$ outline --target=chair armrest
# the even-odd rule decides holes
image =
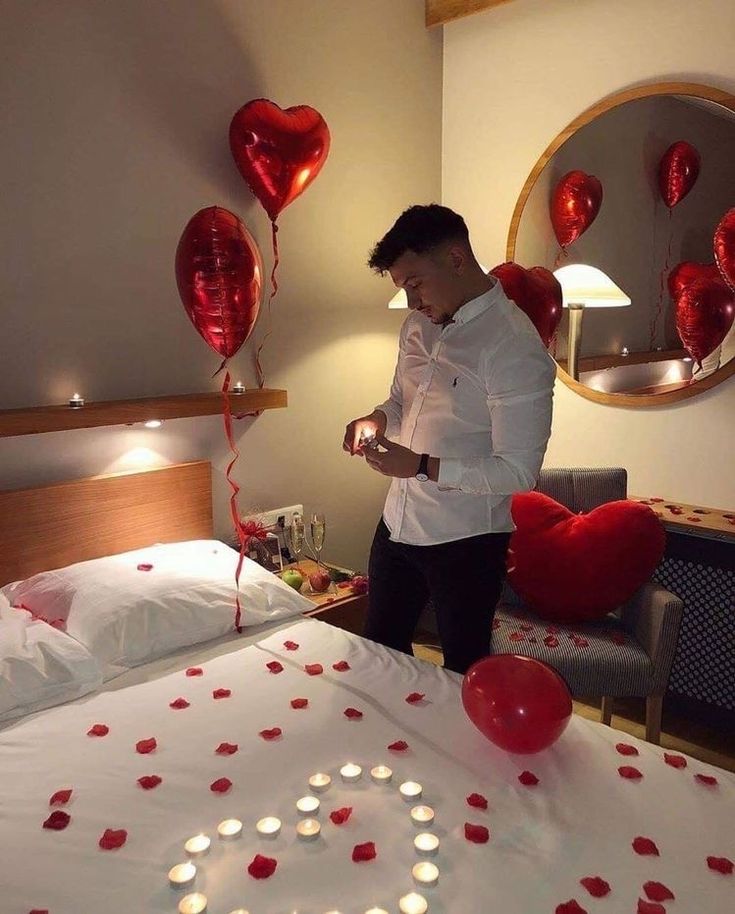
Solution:
[[[663,694],[666,689],[677,646],[680,625],[683,612],[683,601],[660,585],[650,583],[645,585],[621,608],[621,620],[624,628],[641,646],[651,659],[654,670],[654,682],[652,694]]]

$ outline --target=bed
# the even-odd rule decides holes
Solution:
[[[294,615],[169,653],[109,680],[82,697],[8,723],[0,732],[0,910],[3,914],[104,912],[158,914],[205,911],[211,914],[359,914],[400,911],[463,914],[490,911],[518,914],[618,912],[720,914],[735,910],[734,775],[575,716],[557,745],[535,756],[511,756],[494,748],[467,720],[460,703],[460,677],[321,622]],[[3,583],[74,561],[167,541],[212,538],[207,468],[198,467],[199,508],[187,508],[192,480],[182,487],[180,471],[115,482],[119,495],[90,498],[86,479],[57,502],[44,489],[24,492],[25,523],[17,517],[18,496],[0,495],[0,521],[4,526]],[[171,868],[189,862],[197,869],[193,879],[176,889],[169,882]],[[184,843],[203,834],[211,840],[207,852],[190,856]],[[220,837],[217,826],[235,818],[243,824],[238,837]],[[270,838],[255,829],[265,818],[281,820],[280,833]],[[438,838],[438,850],[417,850],[414,839],[427,832]],[[14,537],[37,515],[43,522],[20,545]],[[295,803],[306,796],[320,800],[320,810],[301,813]],[[308,780],[318,772],[332,778],[320,792]],[[75,540],[58,543],[64,524]],[[421,784],[420,797],[403,785]]]

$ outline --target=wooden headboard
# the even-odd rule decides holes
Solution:
[[[210,462],[200,461],[147,470],[105,475],[27,489],[0,492],[0,585],[43,571],[90,559],[147,546],[153,543],[213,537]]]

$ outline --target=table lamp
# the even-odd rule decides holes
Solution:
[[[404,289],[400,288],[393,297],[388,301],[388,309],[408,309],[408,302],[407,295]],[[486,274],[489,274],[490,270],[482,264],[479,265]]]

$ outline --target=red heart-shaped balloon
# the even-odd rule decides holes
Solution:
[[[676,301],[686,287],[696,280],[703,279],[718,279],[720,274],[716,264],[705,264],[689,261],[685,261],[678,264],[670,273],[667,281],[668,289],[672,299]]]
[[[724,215],[715,232],[714,239],[714,249],[715,257],[720,273],[729,286],[735,291],[735,208],[732,208]]]
[[[326,161],[330,147],[330,133],[327,125],[320,113],[311,107],[303,105],[283,109],[267,99],[257,99],[247,103],[237,111],[231,122],[229,134],[231,151],[240,172],[272,221],[314,181]]]
[[[212,349],[225,359],[234,355],[250,335],[258,316],[262,291],[263,275],[262,259],[257,244],[239,218],[224,208],[214,206],[201,210],[193,216],[185,228],[177,247],[175,269],[179,293],[186,312],[199,333]]]
[[[732,326],[735,315],[735,296],[732,291],[722,279],[701,279],[694,282],[685,288],[677,300],[675,313],[677,330],[685,347],[695,361],[701,366],[702,360],[712,353],[722,342]]]
[[[499,279],[505,293],[517,306],[523,310],[533,323],[544,344],[548,348],[562,316],[562,288],[555,276],[549,270],[539,266],[527,269],[513,262],[507,262],[496,267],[490,272]]]
[[[663,200],[667,207],[672,208],[676,205],[691,191],[698,177],[700,168],[700,157],[698,152],[692,145],[685,141],[677,141],[668,148],[660,160],[658,173],[659,189]]]
[[[558,242],[562,248],[566,248],[588,229],[598,214],[603,198],[603,189],[599,179],[580,170],[574,170],[563,176],[557,184],[551,200],[550,213],[552,224]]]

